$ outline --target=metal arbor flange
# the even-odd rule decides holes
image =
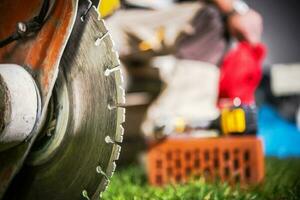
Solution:
[[[38,119],[41,109],[41,101],[38,89],[32,77],[25,69],[20,66],[13,64],[0,64],[0,73],[2,84],[2,93],[4,93],[3,99],[0,99],[0,104],[5,106],[3,108],[4,120],[2,120],[2,130],[0,130],[0,152],[19,144],[29,137],[33,130]]]

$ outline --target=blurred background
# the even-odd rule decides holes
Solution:
[[[272,1],[268,0],[264,1],[254,0],[247,0],[250,6],[254,8],[262,14],[264,21],[264,26],[263,41],[269,46],[269,52],[265,64],[270,65],[278,63],[292,63],[299,62],[300,52],[300,47],[299,42],[296,38],[298,37],[300,32],[300,28],[297,24],[300,16],[299,12],[300,4],[298,0],[292,0],[287,3],[283,1],[278,0]]]
[[[296,0],[292,0],[287,3],[283,1],[270,1],[248,0],[247,2],[251,8],[255,9],[262,15],[264,22],[264,30],[262,38],[262,42],[267,46],[267,55],[262,64],[263,73],[261,82],[256,92],[256,103],[258,106],[258,134],[263,140],[266,155],[280,157],[287,157],[300,156],[300,149],[298,146],[300,139],[299,129],[297,129],[297,115],[299,120],[299,88],[300,80],[298,82],[300,57],[300,41],[297,39],[300,33],[300,27],[298,25],[300,3]],[[150,13],[149,9],[147,4],[143,5],[144,1],[123,1],[123,6],[117,13],[107,19],[108,26],[111,26],[111,31],[118,47],[126,76],[127,90],[127,119],[125,127],[126,132],[125,137],[125,146],[124,151],[130,151],[130,153],[122,153],[125,162],[135,160],[138,152],[133,148],[145,149],[144,137],[141,131],[141,125],[146,116],[146,111],[166,85],[160,71],[166,75],[167,67],[162,69],[152,61],[159,56],[172,54],[176,45],[175,44],[152,48],[150,43],[147,47],[147,41],[155,40],[158,36],[156,43],[163,40],[165,36],[160,35],[165,31],[160,28],[165,24],[156,22],[163,15],[166,22],[166,29],[180,31],[176,25],[179,26],[193,18],[191,14],[178,14],[180,8],[172,8],[172,4],[192,3],[196,1],[182,1],[174,3],[169,3],[172,1],[161,1],[156,5],[163,7],[170,7],[170,11],[163,11],[168,14],[162,14],[159,11],[158,17],[148,18],[156,15],[155,13],[148,15],[143,13]],[[129,33],[126,28],[119,28],[121,24],[136,30]],[[145,21],[143,29],[137,28]],[[142,50],[140,44],[145,45]],[[126,45],[126,40],[131,40]],[[178,18],[182,19],[178,24]],[[184,8],[192,10],[194,8]],[[126,158],[129,154],[131,158]],[[154,29],[159,26],[158,30]]]
[[[258,93],[268,96],[266,99],[260,99],[261,95],[257,95],[257,99],[260,103],[259,121],[260,135],[264,138],[266,155],[269,155],[282,157],[299,156],[299,149],[297,145],[299,142],[299,128],[297,131],[297,109],[298,111],[298,121],[299,119],[299,92],[291,93],[290,94],[274,96],[268,92],[268,85],[272,81],[270,77],[270,72],[275,64],[291,64],[300,62],[300,41],[296,39],[300,33],[300,26],[297,26],[300,15],[298,11],[300,7],[300,3],[296,0],[292,0],[288,3],[281,1],[268,1],[248,0],[249,5],[254,8],[262,14],[264,21],[264,26],[263,41],[268,45],[268,52],[267,57],[264,63],[264,77],[261,83],[261,87]],[[295,83],[290,83],[290,87],[295,86],[292,84],[299,84],[300,80]],[[287,76],[283,81],[288,81],[289,77]]]
[[[286,1],[272,0],[245,0],[249,7],[261,14],[264,22],[264,30],[259,45],[240,44],[226,27],[226,19],[221,15],[216,6],[204,4],[197,1],[149,1],[129,0],[122,2],[122,7],[106,20],[119,51],[125,77],[125,82],[127,94],[125,132],[123,147],[120,164],[126,166],[134,166],[125,169],[115,178],[116,185],[125,183],[116,179],[125,179],[132,184],[144,186],[147,194],[158,192],[161,197],[168,189],[159,192],[148,188],[143,182],[145,174],[140,170],[143,164],[136,168],[136,163],[144,163],[146,153],[151,141],[171,137],[179,133],[204,138],[220,138],[237,135],[242,136],[257,136],[262,142],[264,155],[266,159],[266,194],[260,193],[240,199],[275,199],[270,197],[281,185],[273,186],[272,182],[286,181],[285,189],[277,192],[281,192],[288,196],[287,191],[299,200],[299,181],[300,135],[300,44],[299,35],[300,3],[295,0]],[[237,129],[225,131],[223,122],[227,115],[223,112],[224,106],[228,110],[233,113],[237,108],[241,108],[245,114],[246,128],[240,132],[238,125],[234,125]],[[121,191],[113,184],[106,197]],[[237,88],[233,92],[227,92],[228,88],[222,91],[222,85]],[[133,191],[142,193],[143,189],[133,187]],[[242,72],[236,69],[245,68]],[[252,99],[251,93],[256,96]],[[225,82],[231,82],[229,86]],[[183,195],[181,199],[187,198]]]

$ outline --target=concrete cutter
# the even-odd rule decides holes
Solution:
[[[98,5],[100,1],[78,0],[1,0],[0,5],[0,151],[0,199],[9,200],[20,199],[31,200],[40,199],[59,200],[98,199],[107,186],[116,166],[114,162],[118,159],[120,152],[120,145],[123,137],[123,129],[121,125],[124,121],[124,91],[121,86],[122,80],[117,53],[114,51],[112,39],[106,28],[102,18],[97,11],[98,6],[106,9],[105,14],[112,14],[108,8],[115,9],[119,2],[108,0],[101,1],[102,5]]]

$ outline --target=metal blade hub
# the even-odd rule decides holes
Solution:
[[[33,130],[36,124],[39,114],[41,110],[41,102],[39,92],[35,83],[32,77],[25,69],[20,66],[13,64],[0,64],[0,77],[1,96],[0,103],[2,108],[0,112],[2,117],[0,127],[3,127],[0,131],[0,152],[7,149],[19,144],[29,137]]]

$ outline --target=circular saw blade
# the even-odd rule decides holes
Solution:
[[[78,10],[84,14],[78,17],[62,58],[56,90],[57,96],[63,96],[63,100],[58,99],[56,107],[59,107],[58,115],[64,115],[64,129],[56,127],[53,136],[40,148],[44,149],[41,154],[35,154],[33,147],[31,159],[37,162],[29,162],[21,171],[12,184],[6,196],[7,199],[42,200],[70,199],[74,200],[83,199],[98,199],[102,191],[104,191],[115,169],[115,161],[119,158],[120,148],[119,143],[122,142],[123,129],[121,125],[124,121],[125,109],[118,106],[124,104],[124,91],[121,86],[122,81],[118,57],[113,48],[112,40],[102,20],[98,21],[98,14],[93,6],[90,10],[90,5],[80,5]],[[61,136],[59,140],[50,140],[57,135]],[[63,103],[67,98],[67,104]]]

